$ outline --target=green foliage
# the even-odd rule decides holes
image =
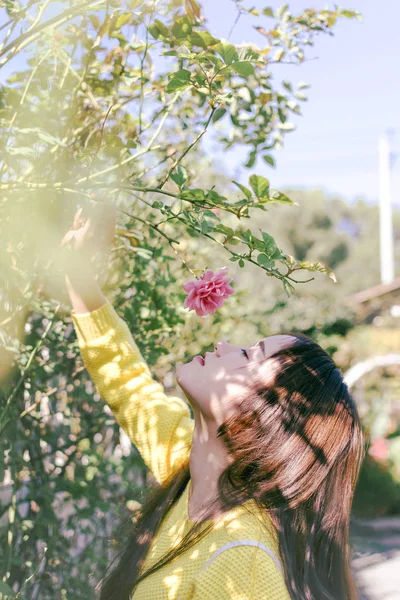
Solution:
[[[384,467],[369,456],[367,456],[363,463],[356,490],[353,506],[353,510],[356,517],[367,519],[377,517],[393,515],[400,513],[400,483],[394,479],[388,469]]]
[[[78,6],[60,9],[56,17],[36,23],[25,35],[13,37],[3,49],[2,66],[25,46],[29,47],[39,29],[43,38],[43,50],[29,60],[30,68],[10,78],[3,92],[3,107],[0,111],[8,176],[2,187],[6,200],[12,202],[15,195],[31,205],[32,196],[43,190],[59,197],[79,193],[89,198],[94,190],[111,193],[111,199],[123,195],[128,202],[139,193],[143,202],[148,195],[167,195],[170,204],[159,208],[170,224],[174,224],[180,237],[185,228],[188,235],[206,234],[209,241],[220,239],[211,235],[215,230],[187,216],[193,208],[193,197],[166,190],[169,179],[176,182],[172,174],[211,126],[227,115],[231,125],[229,133],[221,131],[218,142],[227,148],[241,143],[249,148],[248,169],[255,165],[259,153],[270,166],[275,165],[271,150],[282,146],[284,133],[295,128],[288,120],[288,111],[299,113],[297,101],[306,99],[287,79],[283,83],[284,91],[274,87],[269,69],[271,49],[276,47],[296,63],[304,60],[304,47],[313,43],[312,37],[315,32],[328,32],[340,16],[356,16],[350,11],[317,11],[309,9],[293,16],[286,5],[275,13],[248,10],[255,17],[273,16],[277,19],[274,30],[257,29],[268,38],[269,45],[263,48],[252,44],[237,47],[212,35],[205,28],[200,4],[165,0],[152,9],[143,2],[108,4],[109,13],[103,18],[99,10],[104,3],[94,2],[80,7],[81,22],[79,28],[73,20],[78,12]],[[281,192],[275,192],[268,197],[256,182],[255,194],[262,203],[230,204],[227,195],[218,195],[218,207],[224,212],[232,212],[240,218],[250,218],[250,211],[265,202],[291,202]],[[256,263],[270,276],[279,278],[288,290],[292,288],[287,277],[292,271],[305,269],[306,265],[287,263],[283,254],[279,260],[279,269],[268,269],[263,262]],[[152,68],[156,54],[175,58],[175,68],[157,73]],[[163,166],[173,156],[172,167],[160,171],[157,177],[146,176],[148,161]],[[58,68],[52,70],[52,39],[55,34],[62,49]],[[86,51],[80,60],[73,54],[68,58],[68,47],[76,48],[79,40]],[[117,42],[107,49],[105,61],[100,57],[106,37]],[[177,140],[171,133],[181,127],[192,134]],[[14,14],[15,25],[21,25],[27,17],[26,10]],[[212,208],[216,205],[210,193],[204,190],[205,207]],[[183,199],[190,204],[175,217],[174,209]],[[46,100],[41,93],[42,82],[50,86]],[[138,109],[128,113],[125,108],[127,94],[131,105]],[[36,128],[21,126],[33,119],[40,124]],[[128,24],[136,29],[135,37],[128,39]],[[45,164],[51,166],[43,182],[42,171]],[[193,173],[188,173],[185,185],[189,189]],[[39,121],[34,108],[37,102],[41,108]],[[226,251],[234,257],[229,242],[225,242]],[[262,182],[263,176],[252,175],[253,181]],[[32,1],[29,8],[33,11],[38,3]],[[6,125],[9,121],[13,124],[9,132]],[[53,73],[49,84],[48,73]]]
[[[16,597],[15,596],[15,595],[12,591],[8,585],[3,582],[0,581],[0,600],[11,600]]]

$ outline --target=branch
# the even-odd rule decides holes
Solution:
[[[193,229],[199,233],[203,236],[207,237],[220,245],[228,252],[233,256],[236,256],[251,263],[255,265],[259,268],[261,268],[266,272],[268,276],[273,276],[281,280],[285,280],[287,277],[281,273],[279,277],[277,274],[271,274],[269,270],[264,268],[264,267],[252,259],[248,256],[241,255],[234,252],[225,246],[225,244],[221,242],[207,233],[203,233],[202,231],[178,216],[176,216],[176,219],[182,222],[187,226]]]
[[[179,158],[177,158],[165,177],[159,185],[158,188],[161,189],[168,180],[171,174],[176,167],[200,139],[206,132],[217,107],[213,106],[209,117],[202,131],[198,135],[195,139],[187,148],[182,154]]]
[[[155,225],[144,219],[135,215],[133,215],[121,209],[116,209],[123,214],[124,214],[132,219],[137,220],[147,225],[156,231],[160,234],[167,239],[170,244],[173,243],[179,244],[180,242],[179,241],[169,237],[169,236],[159,229],[158,225]]]
[[[181,92],[177,92],[171,102],[167,107],[158,127],[145,148],[135,154],[130,156],[122,161],[116,164],[106,168],[91,175],[82,178],[77,181],[78,184],[86,181],[95,179],[101,175],[108,173],[133,161],[149,151],[161,148],[163,146],[158,146],[152,147],[152,145],[159,134],[164,124],[167,117],[171,111],[175,103],[179,97]]]
[[[31,42],[38,38],[43,30],[47,28],[63,24],[75,16],[80,14],[82,10],[92,9],[102,4],[106,4],[105,0],[99,0],[89,3],[90,4],[84,3],[78,5],[67,10],[62,14],[49,19],[32,30],[27,31],[11,42],[0,52],[0,57],[8,52],[10,53],[0,62],[0,68],[6,64],[15,54]]]
[[[185,259],[181,257],[172,244],[175,243],[179,245],[180,241],[172,239],[159,229],[159,225],[175,218],[179,215],[174,214],[166,220],[160,223],[155,225],[142,219],[132,215],[130,215],[124,211],[120,210],[125,214],[132,217],[132,218],[137,219],[148,225],[159,233],[167,239],[173,251],[182,262],[192,274],[195,278],[196,276],[195,272],[191,269]],[[141,198],[135,195],[136,199],[137,198],[152,208],[151,204],[150,204]]]
[[[142,116],[143,112],[144,94],[144,80],[143,82],[144,76],[143,69],[145,60],[147,55],[149,44],[148,36],[149,34],[149,28],[147,25],[146,30],[146,40],[145,49],[143,55],[140,60],[140,70],[141,74],[140,83],[140,95],[139,118],[139,137],[142,132]],[[149,22],[154,14],[154,10],[150,16]]]

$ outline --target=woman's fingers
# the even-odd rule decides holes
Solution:
[[[73,225],[73,228],[76,229],[82,226],[83,222],[83,217],[82,212],[83,214],[83,208],[81,207],[79,207],[75,214]]]

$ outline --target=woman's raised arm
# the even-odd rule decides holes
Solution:
[[[144,461],[157,480],[162,483],[189,455],[193,431],[193,425],[188,404],[176,396],[167,397],[161,384],[155,381],[133,338],[127,325],[104,295],[91,271],[90,265],[82,258],[79,262],[79,268],[73,267],[71,261],[66,264],[65,279],[68,293],[72,306],[72,316],[84,364],[100,395],[110,408],[121,426],[139,451]]]

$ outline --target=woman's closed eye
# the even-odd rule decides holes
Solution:
[[[241,350],[244,354],[246,357],[247,358],[249,358],[247,353],[246,349],[241,349]]]

